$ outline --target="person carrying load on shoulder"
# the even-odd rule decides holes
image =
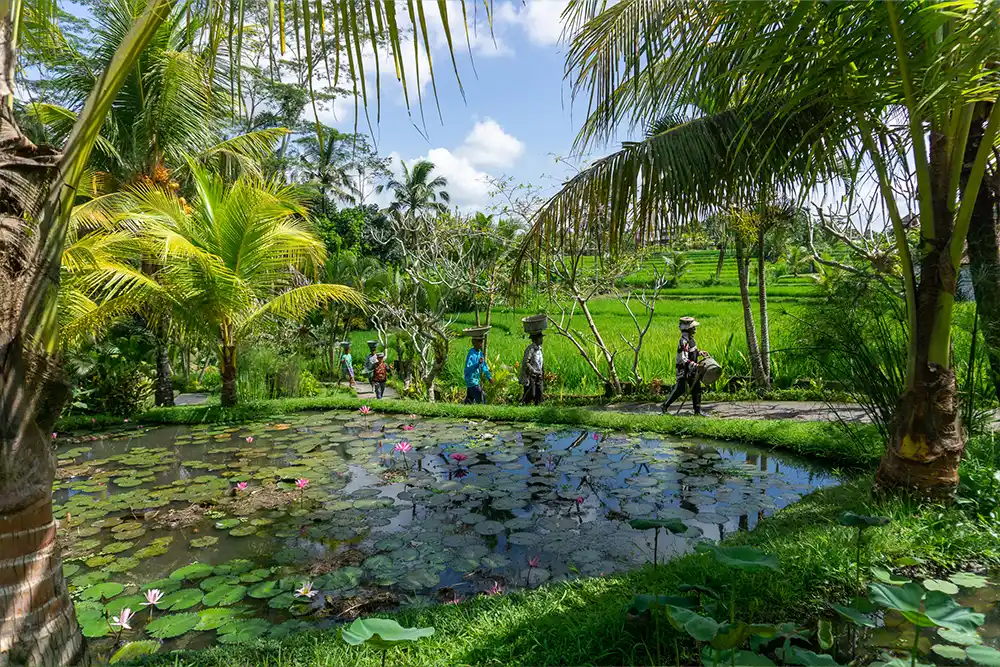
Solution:
[[[342,349],[342,353],[340,361],[342,376],[347,378],[351,389],[355,389],[355,378],[352,355],[350,351],[351,345],[349,341],[344,341],[341,343]]]
[[[464,403],[469,404],[485,404],[485,397],[481,384],[483,378],[492,383],[492,376],[483,350],[485,334],[473,335],[472,346],[467,354],[465,366],[464,375],[467,391]]]
[[[362,374],[368,379],[374,392],[375,384],[372,374],[374,367],[377,362],[377,356],[376,351],[378,344],[378,340],[370,340],[366,341],[369,348],[369,354],[365,359],[363,366]]]
[[[679,323],[681,335],[678,343],[676,357],[676,383],[671,393],[661,407],[662,412],[666,413],[671,404],[684,394],[689,385],[691,389],[691,397],[695,415],[701,415],[701,403],[702,387],[699,367],[698,363],[700,359],[708,357],[708,353],[698,350],[695,338],[696,329],[699,323],[692,317],[681,317]]]
[[[371,378],[376,399],[382,399],[389,374],[389,367],[385,360],[385,354],[379,351],[376,355],[376,360],[372,371]]]

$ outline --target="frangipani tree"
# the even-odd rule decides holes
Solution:
[[[672,109],[697,107],[703,115],[617,151],[575,176],[537,217],[534,239],[539,244],[586,218],[585,212],[602,206],[610,215],[599,223],[612,244],[627,235],[644,242],[666,224],[692,217],[707,208],[745,203],[766,187],[780,193],[796,189],[802,196],[822,180],[844,178],[851,187],[860,168],[872,168],[894,236],[904,279],[908,318],[907,379],[877,478],[884,487],[907,487],[929,495],[949,495],[958,484],[958,465],[965,444],[950,356],[950,332],[957,274],[975,200],[1000,129],[1000,71],[1000,4],[986,2],[876,1],[849,3],[751,2],[666,3],[653,0],[625,0],[611,5],[574,0],[566,11],[573,37],[566,61],[576,94],[589,97],[589,114],[578,139],[582,147],[609,140],[621,126],[644,126]],[[916,248],[908,244],[902,206],[893,187],[909,172],[915,176],[914,206],[919,215],[920,241]],[[971,129],[982,138],[971,160],[965,153]],[[990,114],[975,114],[981,104],[992,105]]]
[[[309,283],[306,276],[317,276],[325,258],[325,247],[307,223],[303,196],[293,187],[247,175],[230,184],[192,163],[192,182],[197,195],[189,204],[163,188],[142,184],[133,188],[125,215],[139,222],[140,234],[155,252],[154,259],[159,265],[158,282],[183,307],[187,326],[215,336],[219,346],[219,366],[222,377],[222,404],[229,407],[237,403],[236,386],[237,348],[271,317],[301,319],[328,300],[362,306],[365,301],[359,292],[339,284]]]

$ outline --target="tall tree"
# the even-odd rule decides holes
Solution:
[[[49,435],[69,392],[52,355],[59,345],[56,311],[60,261],[68,227],[68,219],[99,132],[126,80],[133,74],[140,54],[178,4],[173,0],[147,0],[144,10],[129,24],[105,69],[97,71],[85,102],[60,149],[37,144],[25,136],[11,111],[20,46],[30,53],[58,32],[53,2],[45,0],[0,0],[0,243],[0,518],[0,542],[10,545],[0,565],[6,598],[0,617],[0,661],[31,665],[73,665],[86,661],[85,647],[63,576],[51,508],[55,464]],[[426,33],[431,16],[422,9],[397,15],[396,2],[373,0],[370,11],[357,13],[351,0],[332,0],[334,12],[310,12],[294,29],[304,28],[310,85],[313,79],[312,32],[319,32],[321,43],[360,45],[367,37],[376,49],[386,50],[407,90],[405,58],[429,58],[430,43],[402,43],[401,35]],[[229,42],[228,56],[240,63],[244,17],[237,2],[185,4],[218,61],[222,43]],[[363,58],[347,61],[347,80],[360,105],[368,103]],[[291,26],[271,11],[268,32],[276,52],[284,54]],[[440,3],[438,13],[445,32],[450,35],[447,3]],[[336,15],[356,17],[350,21],[332,21]]]
[[[435,164],[426,160],[420,160],[410,167],[404,161],[400,161],[402,172],[401,178],[390,178],[387,183],[378,187],[377,192],[389,192],[394,196],[394,200],[390,205],[390,210],[397,214],[410,225],[419,224],[426,216],[447,212],[450,201],[450,195],[445,189],[448,185],[447,178],[440,176],[432,176]]]
[[[566,12],[574,36],[566,58],[575,92],[590,97],[590,112],[579,137],[581,145],[608,139],[622,124],[644,124],[671,108],[692,104],[708,114],[705,122],[688,124],[626,147],[603,159],[571,180],[540,215],[536,228],[569,227],[581,211],[604,205],[611,214],[602,227],[612,239],[619,237],[633,214],[647,226],[636,237],[642,241],[669,219],[682,219],[703,207],[744,198],[762,185],[795,183],[803,193],[821,179],[843,177],[845,164],[873,170],[894,233],[905,285],[908,337],[906,384],[877,478],[883,488],[907,487],[926,495],[949,496],[958,484],[958,466],[965,444],[950,353],[952,315],[958,271],[976,197],[1000,126],[1000,105],[994,104],[983,126],[983,137],[962,184],[967,139],[977,103],[996,101],[1000,84],[994,64],[1000,57],[1000,6],[996,3],[939,3],[928,0],[814,4],[771,2],[652,3],[645,0],[627,0],[611,5],[573,0]],[[900,174],[914,175],[921,242],[911,250],[894,184]]]

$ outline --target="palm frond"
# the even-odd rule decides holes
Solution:
[[[366,302],[364,296],[348,286],[320,283],[293,288],[271,299],[249,314],[238,326],[238,335],[242,335],[258,324],[261,319],[270,316],[293,320],[301,319],[312,310],[329,301],[350,305],[364,309]]]

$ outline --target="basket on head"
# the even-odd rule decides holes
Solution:
[[[486,338],[485,337],[492,327],[490,326],[483,327],[474,327],[463,329],[463,335],[474,340]]]
[[[679,321],[679,327],[681,331],[688,331],[698,326],[700,323],[696,321],[694,317],[682,317]]]
[[[543,314],[532,315],[521,319],[524,332],[528,334],[533,334],[540,333],[547,328],[548,320],[547,316]]]
[[[706,384],[712,384],[718,380],[722,374],[722,368],[713,358],[709,357],[699,362],[698,369],[701,376],[701,381]]]
[[[351,343],[350,341],[341,341],[340,346],[341,344],[341,347],[346,349],[346,348],[350,347]]]

